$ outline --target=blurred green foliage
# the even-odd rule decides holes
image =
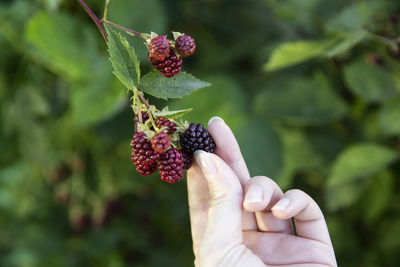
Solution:
[[[400,2],[389,0],[332,1],[324,0],[169,0],[123,1],[113,0],[110,6],[109,20],[144,33],[152,31],[162,34],[172,30],[188,33],[196,39],[198,47],[196,54],[184,61],[184,69],[212,85],[180,100],[168,101],[171,109],[195,108],[185,119],[205,123],[212,115],[222,116],[237,135],[252,175],[266,175],[275,179],[284,189],[297,188],[303,189],[317,200],[325,214],[340,266],[398,266],[400,262],[400,164],[400,54],[392,41],[400,35]],[[93,23],[75,1],[51,0],[7,0],[0,3],[0,266],[192,266],[192,253],[185,181],[172,185],[160,182],[158,175],[139,177],[130,161],[129,141],[133,132],[133,115],[129,105],[129,95],[121,83],[113,76],[104,41]],[[141,39],[129,37],[135,48],[144,74],[152,70],[146,62],[146,50]],[[102,13],[103,1],[90,0],[89,4],[98,15]],[[150,101],[162,109],[167,102],[150,97]]]

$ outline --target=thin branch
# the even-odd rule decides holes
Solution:
[[[104,28],[103,28],[101,20],[99,19],[87,5],[83,0],[77,0],[82,7],[88,14],[96,24],[100,31],[106,41],[107,42],[108,42],[108,38]]]
[[[144,97],[142,93],[141,93],[139,90],[138,95],[141,100],[149,110],[150,106],[148,102]]]
[[[104,23],[109,25],[120,29],[126,32],[128,32],[143,38],[142,34],[139,32],[137,32],[133,30],[126,28],[117,24],[111,22],[104,19],[100,21],[102,22],[100,23]]]

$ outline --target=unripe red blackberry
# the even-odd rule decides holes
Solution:
[[[191,154],[197,150],[202,150],[210,153],[214,152],[216,146],[207,129],[205,129],[203,125],[199,124],[191,123],[184,133],[180,135],[180,144],[183,150]]]
[[[182,59],[178,57],[172,48],[171,47],[169,55],[163,60],[157,60],[156,58],[152,57],[150,53],[148,55],[148,59],[149,63],[153,66],[164,76],[168,78],[172,77],[180,72],[182,63]]]
[[[161,180],[170,183],[174,183],[180,181],[183,177],[183,165],[184,163],[182,155],[177,149],[173,148],[166,151],[161,154],[158,163],[159,172],[161,177]]]
[[[149,114],[146,112],[142,111],[141,113],[142,119],[142,123],[146,123],[146,122],[149,118]],[[135,114],[134,119],[134,130],[137,131],[137,124],[140,122],[138,114]]]
[[[182,56],[189,56],[193,54],[196,48],[196,45],[194,40],[191,36],[187,35],[182,35],[177,38],[175,42],[175,48],[178,54]]]
[[[156,119],[156,126],[160,129],[164,127],[167,127],[167,133],[169,134],[173,134],[176,130],[176,123],[172,121],[171,122],[168,118],[161,116]]]
[[[159,156],[159,154],[154,150],[153,149],[150,140],[148,140],[143,132],[139,132],[135,133],[132,140],[130,144],[132,148],[132,152],[131,159],[134,163],[137,168],[140,165],[150,165],[154,163],[158,160]]]
[[[163,60],[169,55],[170,51],[170,47],[169,40],[163,35],[151,39],[149,46],[149,54],[150,54],[152,58],[154,58],[158,60]]]
[[[137,172],[143,176],[147,176],[153,174],[157,169],[157,164],[155,161],[153,164],[147,165],[143,165],[142,163],[138,162],[139,163],[135,164]]]
[[[160,154],[169,149],[171,145],[171,141],[167,133],[163,132],[160,132],[152,137],[151,141],[152,147],[156,152]]]
[[[192,163],[192,155],[182,150],[180,151],[181,153],[183,158],[184,164],[183,169],[187,170],[188,169],[191,167]]]

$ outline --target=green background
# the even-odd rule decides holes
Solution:
[[[325,215],[334,245],[339,266],[398,266],[400,262],[400,166],[400,53],[384,42],[400,35],[400,2],[389,0],[360,1],[296,0],[113,0],[110,6],[109,20],[140,32],[154,31],[162,35],[171,31],[187,32],[197,40],[196,54],[184,60],[183,69],[213,85],[181,99],[166,101],[148,97],[160,109],[168,104],[170,109],[195,108],[185,119],[205,124],[212,115],[222,116],[237,136],[252,175],[266,175],[272,178],[284,189],[299,188],[310,194],[320,205]],[[186,181],[171,185],[161,182],[158,175],[140,178],[130,160],[130,140],[133,133],[133,118],[127,90],[113,75],[105,44],[95,25],[75,1],[52,0],[0,1],[0,266],[193,266],[187,200]],[[140,60],[143,75],[151,70],[143,41],[136,37],[127,37],[133,44]],[[99,16],[103,11],[103,1],[92,0],[87,2]]]

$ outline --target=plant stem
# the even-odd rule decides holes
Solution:
[[[378,34],[369,33],[369,38],[376,41],[381,43],[387,46],[392,50],[397,52],[398,49],[396,44],[395,40],[392,40],[383,36],[377,35]]]
[[[124,27],[117,24],[111,22],[105,19],[104,19],[100,21],[102,22],[100,23],[104,23],[109,25],[120,29],[126,32],[131,33],[140,37],[144,39],[141,33]]]
[[[104,13],[103,18],[103,20],[106,20],[107,18],[108,12],[108,8],[111,1],[112,0],[106,0],[105,5]]]
[[[144,105],[145,103],[145,105],[149,110],[150,106],[148,102],[144,97],[142,93],[138,90],[138,95],[140,99],[143,103]]]
[[[104,28],[103,28],[101,20],[99,19],[87,5],[84,1],[85,0],[77,0],[82,7],[88,14],[96,24],[100,31],[106,41],[107,42],[108,42],[108,38]]]

